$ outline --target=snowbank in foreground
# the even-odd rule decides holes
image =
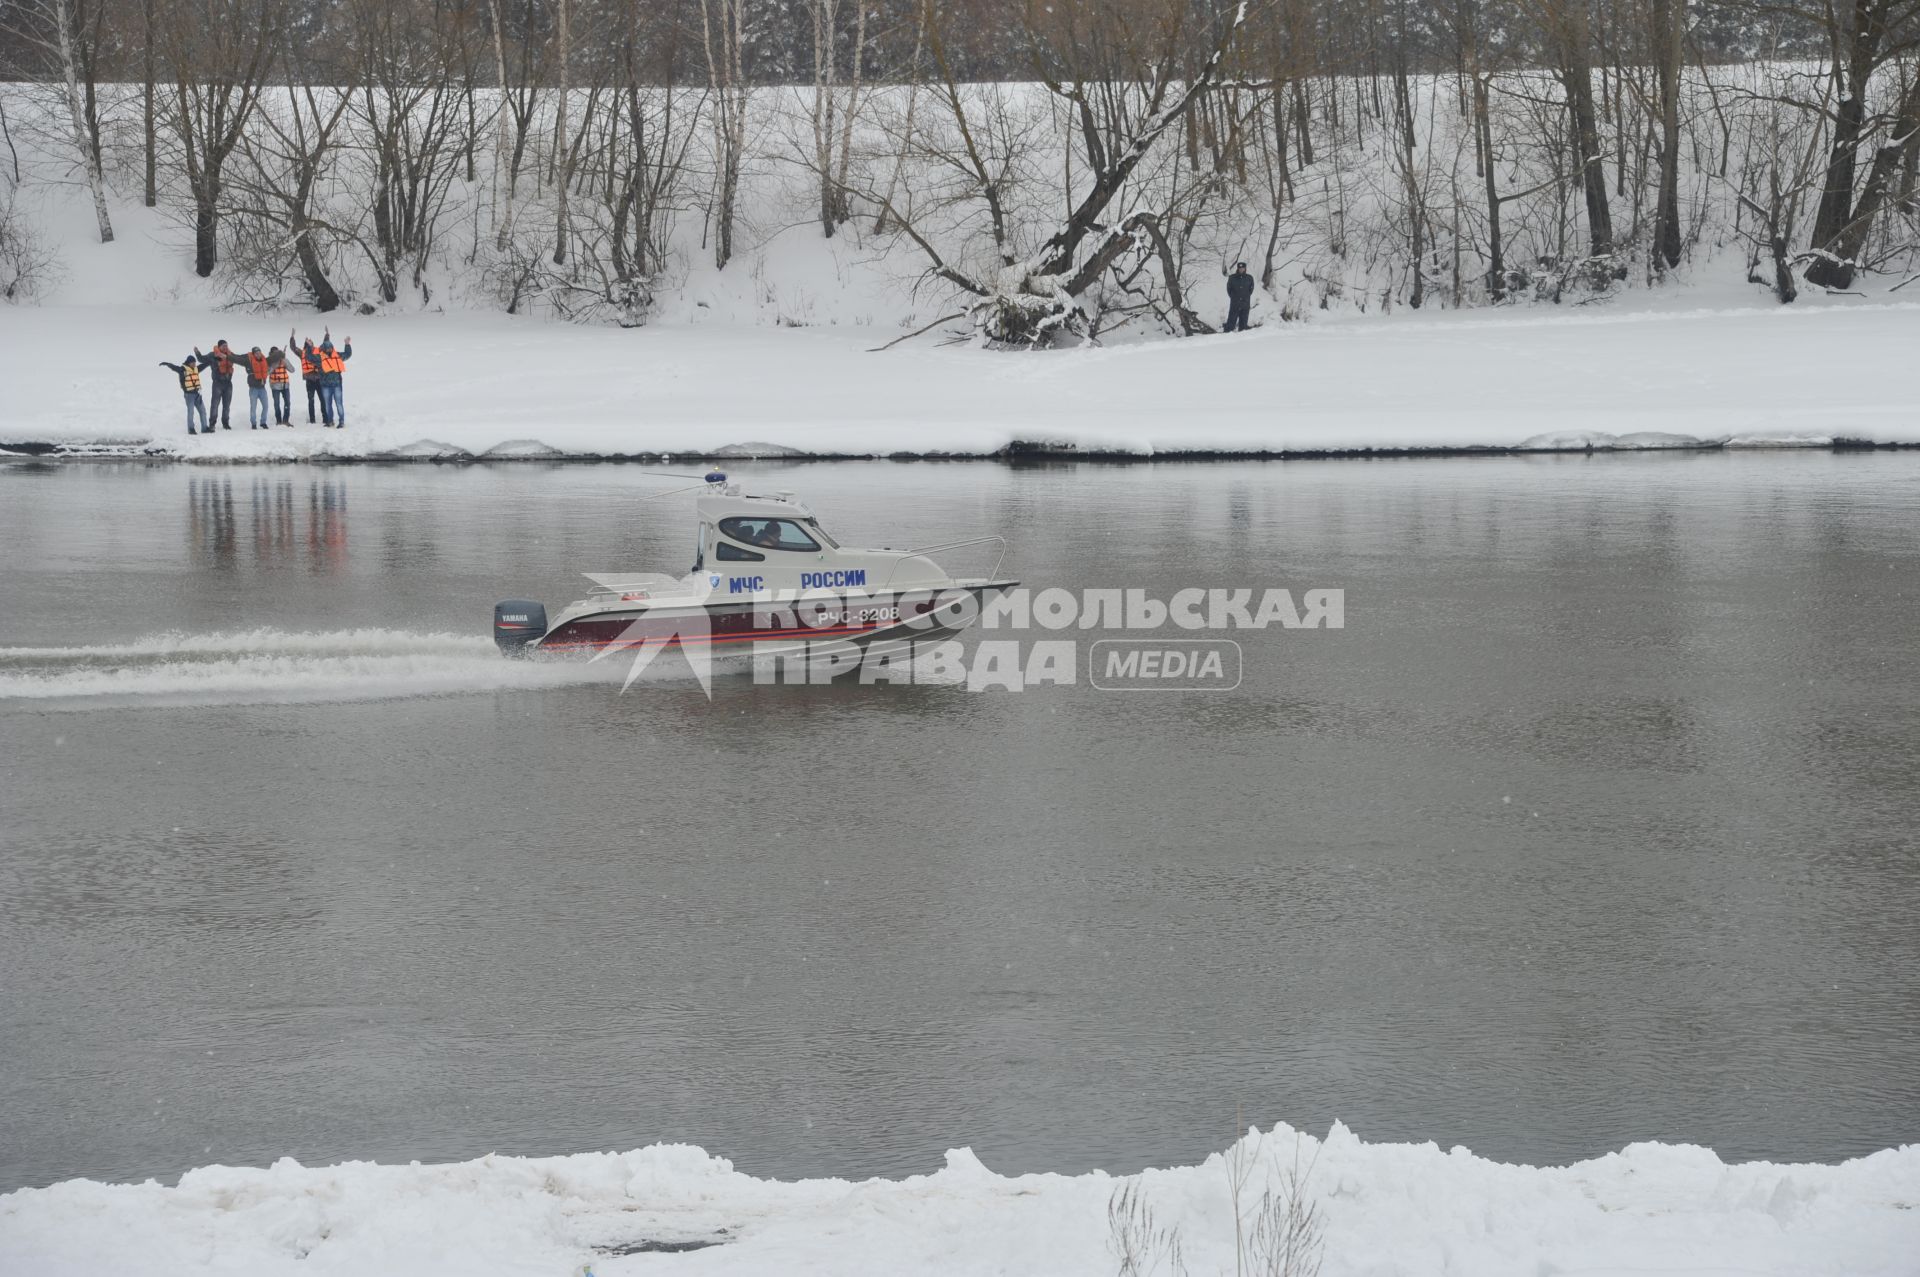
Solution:
[[[212,1167],[187,1173],[177,1188],[75,1181],[0,1197],[0,1269],[46,1277],[146,1272],[419,1274],[630,1273],[1115,1273],[1107,1208],[1121,1182],[1106,1175],[998,1177],[966,1150],[950,1151],[940,1172],[901,1181],[759,1181],[692,1146],[657,1146],[633,1152],[536,1159],[493,1157],[452,1165],[302,1167],[288,1158],[265,1170]],[[1706,1149],[1646,1143],[1567,1168],[1511,1167],[1429,1145],[1367,1145],[1338,1124],[1322,1142],[1283,1126],[1239,1146],[1253,1154],[1250,1196],[1299,1167],[1324,1219],[1324,1277],[1454,1272],[1489,1277],[1571,1273],[1913,1274],[1920,1251],[1920,1145],[1887,1151],[1839,1165],[1724,1164]],[[1177,1230],[1189,1272],[1234,1271],[1234,1229],[1226,1158],[1217,1155],[1198,1167],[1143,1172],[1137,1183],[1157,1226]]]
[[[1911,369],[1920,341],[1920,304],[1805,307],[1469,312],[1292,325],[1227,336],[1038,354],[1000,354],[921,341],[870,354],[887,333],[845,328],[788,330],[726,325],[584,328],[483,315],[335,318],[335,336],[357,339],[347,374],[348,430],[306,426],[304,401],[296,403],[297,428],[248,432],[243,388],[231,431],[189,440],[174,378],[158,365],[225,336],[240,348],[284,340],[287,320],[158,307],[0,307],[0,444],[61,442],[230,460],[680,454],[990,455],[1019,440],[1140,454],[1434,449],[1825,445],[1835,440],[1920,443],[1920,396]]]

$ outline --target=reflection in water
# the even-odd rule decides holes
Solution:
[[[308,488],[307,545],[310,571],[319,574],[332,574],[345,569],[347,553],[347,487],[344,481],[334,478],[311,481]]]
[[[188,487],[189,511],[188,539],[194,562],[222,570],[231,570],[235,565],[236,523],[231,478],[223,474],[208,476],[196,474],[190,477]]]
[[[273,563],[282,561],[293,552],[295,540],[295,515],[294,482],[291,478],[276,478],[266,473],[253,478],[251,485],[255,561]]]
[[[348,565],[348,481],[343,475],[298,480],[265,473],[238,480],[246,494],[247,543],[251,556],[248,567],[287,567],[303,561],[313,574],[329,575],[345,571]],[[242,539],[235,497],[236,481],[230,474],[194,474],[188,477],[188,539],[193,563],[229,572],[241,566],[237,552]]]

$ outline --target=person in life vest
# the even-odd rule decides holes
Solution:
[[[211,420],[217,420],[223,429],[230,429],[230,412],[233,390],[233,373],[236,356],[224,338],[216,343],[211,355],[201,356],[201,369],[210,369],[212,394],[209,415]]]
[[[197,413],[202,432],[211,434],[206,407],[201,388],[202,377],[197,359],[199,353],[197,349],[180,364],[160,360],[160,366],[170,369],[176,373],[184,398],[189,436],[196,435],[195,418]]]
[[[269,352],[267,358],[269,370],[268,377],[272,398],[275,423],[292,427],[290,411],[290,371],[285,350],[275,345]]]
[[[300,359],[300,370],[306,394],[310,425],[322,419],[326,425],[331,426],[330,407],[322,391],[322,380],[316,352],[310,339],[303,343],[296,341],[294,332],[290,330],[287,350]],[[316,405],[320,411],[328,414],[321,418],[317,418]]]
[[[345,340],[341,348],[336,351],[328,333],[323,333],[323,341],[315,355],[321,372],[323,400],[334,428],[345,428],[345,415],[343,393],[343,379],[344,363],[352,354],[350,337]]]
[[[267,357],[258,346],[253,346],[241,362],[246,374],[249,397],[248,413],[250,429],[269,430],[268,381],[270,369]]]

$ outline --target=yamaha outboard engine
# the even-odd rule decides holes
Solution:
[[[493,631],[496,644],[502,652],[510,656],[523,654],[546,635],[548,625],[544,606],[537,602],[522,600],[508,600],[495,604]]]

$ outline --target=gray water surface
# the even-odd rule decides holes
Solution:
[[[747,678],[616,686],[498,660],[485,637],[494,599],[577,597],[581,570],[686,568],[690,505],[632,467],[197,468],[170,464],[0,466],[0,1190],[70,1177],[164,1177],[206,1162],[448,1159],[695,1142],[761,1176],[901,1174],[937,1167],[943,1149],[968,1144],[995,1170],[1121,1171],[1204,1158],[1249,1123],[1348,1124],[1368,1140],[1432,1140],[1504,1159],[1562,1163],[1645,1139],[1705,1143],[1729,1159],[1832,1160],[1920,1138],[1920,530],[1920,456],[1792,453],[1028,469],[878,462],[745,471],[805,497],[842,541],[903,544],[1003,533],[1010,571],[1038,589],[1345,588],[1345,630],[1241,632],[1246,677],[1233,693],[1112,694],[1085,685],[974,693],[955,686],[755,687]]]

